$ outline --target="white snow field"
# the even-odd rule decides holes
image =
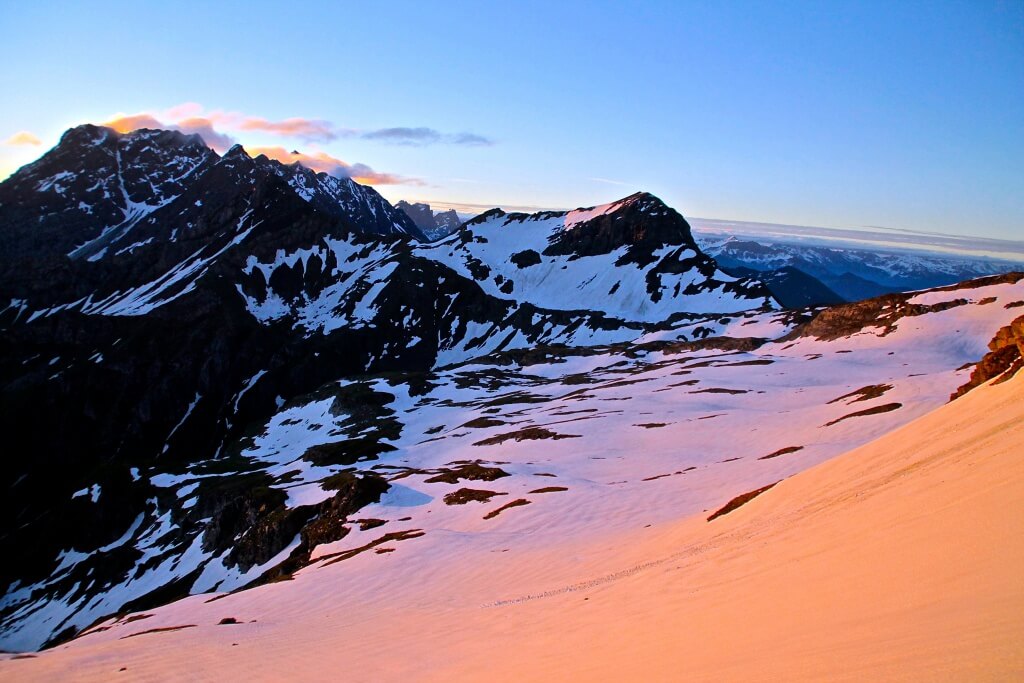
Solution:
[[[840,457],[789,478],[739,508],[708,523],[704,513],[641,525],[653,505],[634,508],[632,523],[550,543],[539,540],[557,520],[509,515],[490,530],[451,529],[406,542],[393,553],[361,555],[321,570],[303,572],[293,580],[213,600],[203,595],[101,627],[69,644],[30,658],[2,661],[0,675],[11,680],[110,679],[122,674],[133,680],[626,680],[1011,680],[1024,674],[1023,520],[1014,505],[1024,494],[1024,376],[982,387]],[[404,547],[444,535],[442,545],[413,552]],[[357,582],[344,565],[364,569]],[[565,517],[582,512],[573,506],[562,507]]]

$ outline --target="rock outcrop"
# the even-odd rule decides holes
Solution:
[[[1008,380],[1024,367],[1024,315],[1013,320],[1010,324],[999,329],[989,344],[989,352],[978,363],[972,372],[969,381],[960,387],[950,396],[950,400],[954,400],[975,388],[993,379],[998,383]]]

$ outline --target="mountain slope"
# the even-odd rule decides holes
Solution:
[[[791,266],[785,266],[776,270],[758,271],[744,267],[736,267],[725,269],[735,276],[756,278],[766,285],[774,298],[784,307],[795,309],[815,306],[832,305],[847,301],[815,278]]]
[[[687,519],[648,515],[571,540],[550,541],[547,524],[557,517],[530,510],[552,506],[564,492],[532,496],[534,503],[475,525],[489,543],[465,544],[466,531],[451,534],[441,546],[422,539],[390,540],[375,546],[388,554],[365,553],[278,584],[212,601],[196,598],[98,627],[66,646],[29,659],[3,661],[3,674],[22,680],[50,680],[72,674],[84,680],[106,678],[122,666],[136,676],[173,676],[200,671],[212,677],[320,677],[346,667],[374,680],[543,679],[830,680],[935,679],[1008,680],[1024,674],[1020,651],[1024,594],[1018,571],[1024,559],[1020,517],[1007,512],[1006,502],[1024,496],[1024,466],[1017,454],[1024,442],[1024,377],[984,387],[826,463],[790,477],[778,471],[764,478],[779,483],[712,522],[699,509]],[[753,487],[732,480],[715,490],[712,510]],[[590,509],[575,502],[561,523],[590,516]],[[640,485],[649,496],[671,478]],[[561,477],[535,480],[534,486],[569,483]]]
[[[758,282],[728,276],[696,246],[685,218],[650,194],[639,193],[613,203],[569,212],[515,213],[507,214],[497,208],[467,222],[457,234],[438,243],[419,247],[421,253],[478,282],[490,294],[551,309],[566,310],[589,309],[627,321],[647,323],[678,320],[776,305],[765,287]]]
[[[354,377],[325,382],[312,392],[275,404],[274,391],[293,373],[330,359],[330,346],[318,346],[321,357],[254,372],[227,401],[226,416],[246,428],[228,432],[215,459],[138,460],[131,472],[85,471],[77,479],[38,490],[57,528],[34,524],[15,546],[22,554],[20,583],[0,604],[6,647],[33,647],[61,633],[67,636],[109,614],[152,607],[194,593],[231,590],[297,573],[301,580],[344,582],[344,595],[376,605],[383,599],[375,587],[408,585],[433,557],[454,557],[464,549],[575,543],[599,534],[691,516],[742,490],[754,490],[870,440],[942,404],[967,378],[969,365],[983,356],[992,333],[1015,318],[1024,287],[1019,275],[822,310],[809,319],[786,312],[748,312],[694,325],[644,335],[635,343],[571,347],[556,345],[497,352],[448,369]],[[396,551],[380,561],[369,558],[382,543]],[[253,401],[270,403],[269,409],[255,412]],[[173,452],[185,434],[169,439]],[[203,409],[202,394],[191,412]]]

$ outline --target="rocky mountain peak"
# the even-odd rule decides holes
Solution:
[[[653,251],[665,246],[683,246],[696,249],[689,224],[678,212],[664,204],[658,197],[646,192],[639,192],[612,203],[574,210],[565,214],[564,229],[553,233],[545,253],[587,255],[605,254],[626,246],[632,260],[644,260],[651,257]]]
[[[461,223],[455,211],[439,212],[435,214],[430,205],[426,203],[411,203],[401,200],[395,204],[395,208],[409,217],[425,237],[425,241],[431,242],[444,238],[457,230]]]
[[[58,144],[58,148],[68,145],[79,145],[79,146],[99,144],[108,138],[120,135],[111,128],[90,124],[82,124],[69,129],[63,133]]]

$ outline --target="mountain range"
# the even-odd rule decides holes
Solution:
[[[759,277],[783,298],[807,305],[835,303],[835,297],[848,301],[855,301],[888,293],[948,285],[970,279],[1024,268],[1024,262],[1010,258],[995,258],[964,253],[944,253],[922,247],[904,246],[897,248],[884,244],[873,245],[869,248],[852,240],[852,232],[843,233],[844,239],[832,238],[826,230],[824,236],[790,235],[771,229],[756,230],[748,228],[746,234],[726,234],[714,223],[701,222],[714,228],[695,231],[696,238],[704,251],[715,258],[721,267],[733,273]],[[803,275],[799,287],[787,286],[785,281],[793,276],[795,270]],[[808,285],[807,278],[817,279],[821,286]]]
[[[463,223],[418,203],[393,206],[369,186],[230,148],[222,157],[193,135],[145,129],[123,134],[94,125],[67,131],[56,147],[0,184],[0,424],[6,438],[0,552],[19,559],[0,570],[0,649],[35,649],[113,627],[124,617],[197,594],[230,592],[327,571],[372,601],[379,586],[403,584],[420,554],[380,565],[397,543],[436,558],[462,546],[482,553],[531,531],[550,540],[701,512],[731,490],[763,487],[876,437],[939,406],[961,387],[1017,369],[1010,342],[986,365],[987,343],[1021,314],[1024,280],[1019,272],[844,304],[852,289],[834,289],[836,269],[864,278],[866,259],[769,253],[728,241],[702,249],[685,217],[648,192],[573,211],[514,213],[493,209]],[[497,541],[487,530],[497,525],[516,533]],[[920,285],[924,276],[913,269],[901,276]]]

